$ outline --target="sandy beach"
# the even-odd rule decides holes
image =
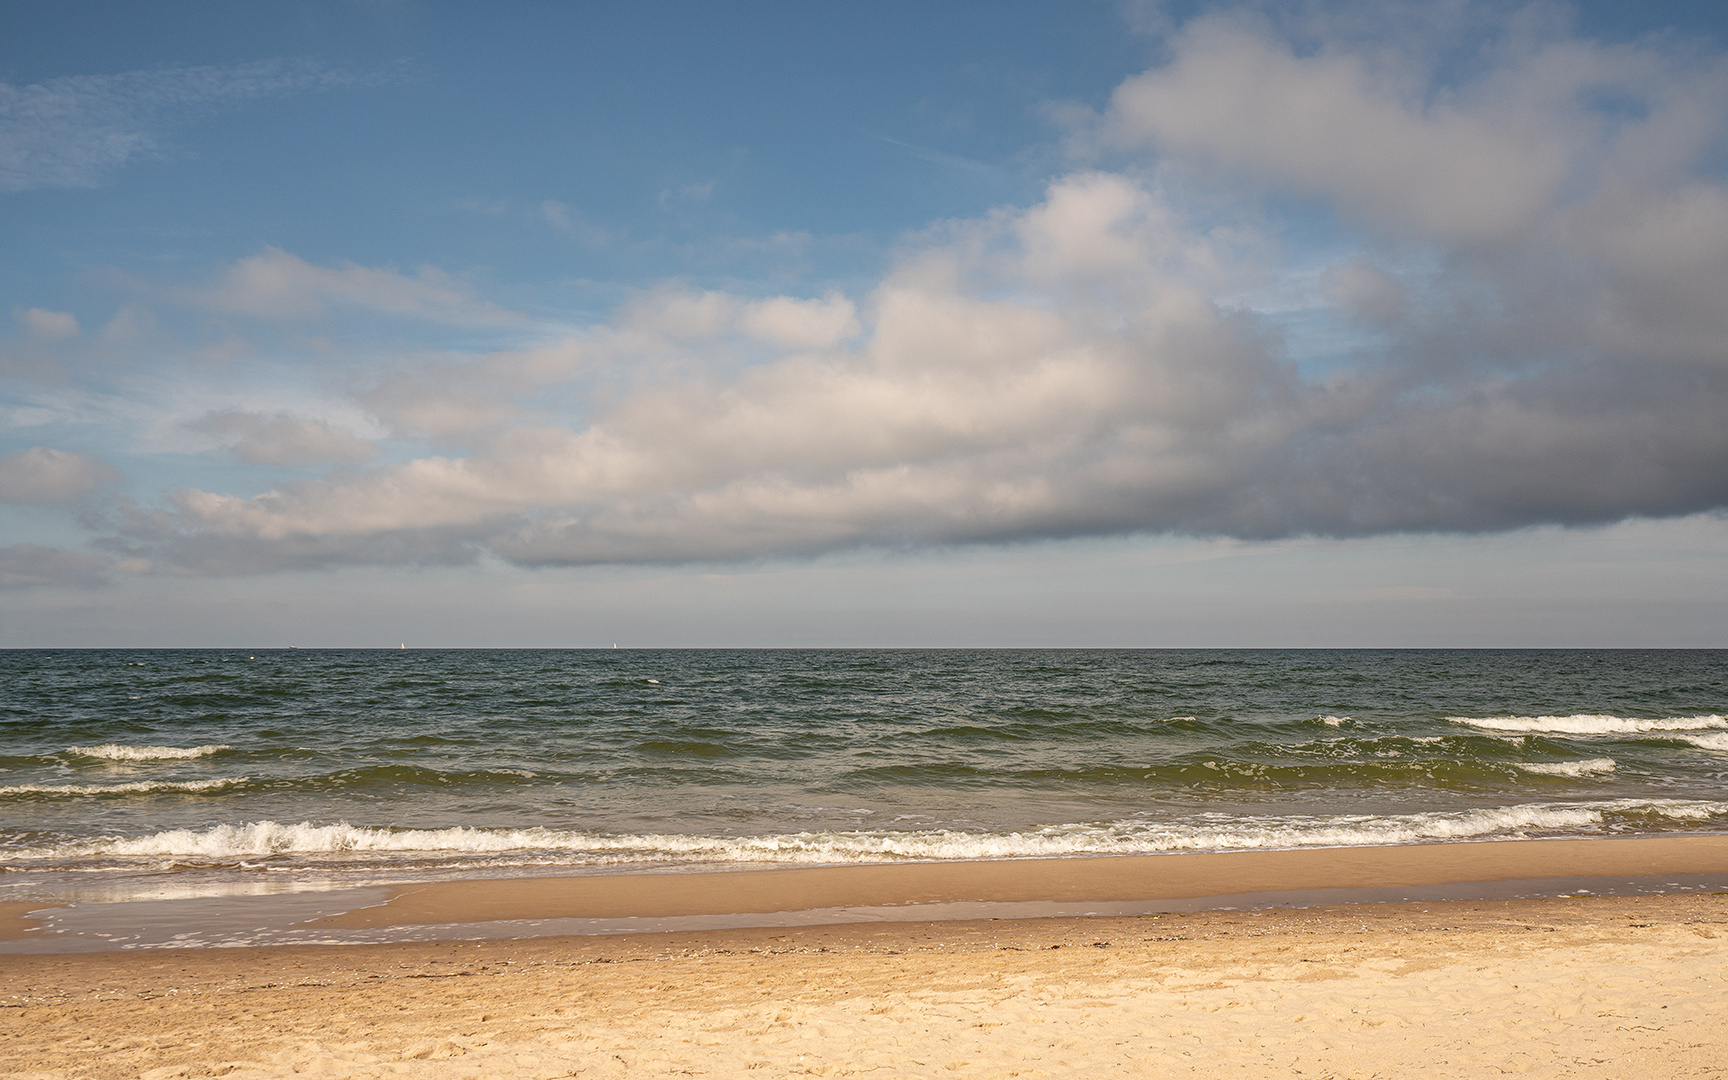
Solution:
[[[1728,1074],[1728,893],[1695,891],[1683,894],[1463,900],[1081,918],[908,921],[599,936],[255,948],[181,949],[0,957],[0,1063],[9,1075],[58,1080],[134,1077],[484,1077],[857,1075],[993,1077],[1172,1076],[1616,1076],[1708,1077]],[[613,908],[662,913],[761,906],[767,888],[780,904],[1124,895],[1429,880],[1487,880],[1498,875],[1721,871],[1728,837],[1541,842],[1171,857],[757,871],[744,873],[452,883],[397,889],[387,902],[329,918],[329,923],[377,927]]]
[[[1694,895],[1397,905],[1122,918],[929,923],[494,942],[10,957],[0,967],[0,1061],[18,1077],[498,1077],[850,1075],[992,1077],[1200,1076],[1475,1077],[1485,1076],[1710,1077],[1728,1073],[1728,1031],[1720,1022],[1728,977],[1728,897]]]

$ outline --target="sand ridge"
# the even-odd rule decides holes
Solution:
[[[130,1077],[526,1077],[875,1075],[899,1077],[1296,1076],[1722,1076],[1728,1073],[1728,896],[1670,896],[1467,902],[1117,918],[853,926],[498,942],[8,957],[0,970],[0,1062],[18,1076],[58,1080]]]

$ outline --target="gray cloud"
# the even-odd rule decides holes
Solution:
[[[0,549],[0,589],[59,586],[90,587],[104,584],[103,572],[112,564],[110,559],[31,544],[16,544]]]
[[[354,77],[326,70],[310,60],[275,59],[235,65],[170,68],[113,75],[65,77],[20,87],[0,83],[0,193],[43,188],[84,188],[97,186],[106,174],[136,157],[156,151],[163,131],[176,122],[216,108],[248,100],[275,97],[352,85]]]
[[[113,553],[129,572],[174,575],[237,575],[312,570],[336,566],[445,566],[473,564],[483,554],[488,533],[497,531],[497,522],[483,522],[464,528],[387,530],[360,535],[318,535],[294,534],[265,538],[208,532],[186,533],[168,514],[144,512],[132,506],[121,513],[116,534],[97,540],[97,546]]]
[[[368,406],[401,432],[461,442],[464,452],[312,481],[248,497],[189,489],[121,524],[112,543],[167,568],[224,572],[359,562],[462,560],[487,552],[526,565],[751,558],[870,545],[977,543],[1146,531],[1251,537],[1491,530],[1715,511],[1728,499],[1728,187],[1699,164],[1728,132],[1728,65],[1654,44],[1610,48],[1559,36],[1507,35],[1467,81],[1436,90],[1425,60],[1340,41],[1300,51],[1261,24],[1207,19],[1178,35],[1170,62],[1125,83],[1095,127],[1098,138],[1141,157],[1129,171],[1080,171],[1055,181],[1040,204],[941,226],[916,239],[869,296],[760,299],[668,287],[640,296],[609,321],[534,349],[403,368],[368,391]],[[1274,323],[1244,300],[1269,274],[1256,199],[1295,195],[1330,204],[1353,245],[1317,279],[1312,304],[1358,342],[1353,361],[1310,375],[1288,360]],[[1147,174],[1214,183],[1205,225]],[[1237,221],[1216,225],[1221,192],[1244,199]],[[1591,103],[1606,94],[1638,104],[1609,117]]]
[[[1501,240],[1525,228],[1550,207],[1584,136],[1572,125],[1559,123],[1538,89],[1506,95],[1483,93],[1481,100],[1426,101],[1426,79],[1417,86],[1402,66],[1389,70],[1362,56],[1327,50],[1306,57],[1234,20],[1208,17],[1183,33],[1173,62],[1129,80],[1117,89],[1105,119],[1105,136],[1121,146],[1152,145],[1183,160],[1331,199],[1342,215],[1383,228],[1459,240]],[[1543,72],[1503,72],[1507,82],[1543,77]]]
[[[38,446],[0,458],[0,501],[47,503],[71,502],[88,494],[105,481],[117,477],[115,471],[97,459],[81,454]]]

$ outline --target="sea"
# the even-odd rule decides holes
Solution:
[[[0,899],[53,894],[115,899],[187,896],[212,888],[317,889],[446,878],[1255,849],[1453,843],[1523,838],[1698,834],[1728,832],[1728,650],[210,650],[17,650],[0,652]]]

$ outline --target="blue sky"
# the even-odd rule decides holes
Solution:
[[[1457,645],[1724,645],[1728,632],[1728,41],[1719,4],[445,4],[356,0],[321,4],[0,4],[0,645]]]

